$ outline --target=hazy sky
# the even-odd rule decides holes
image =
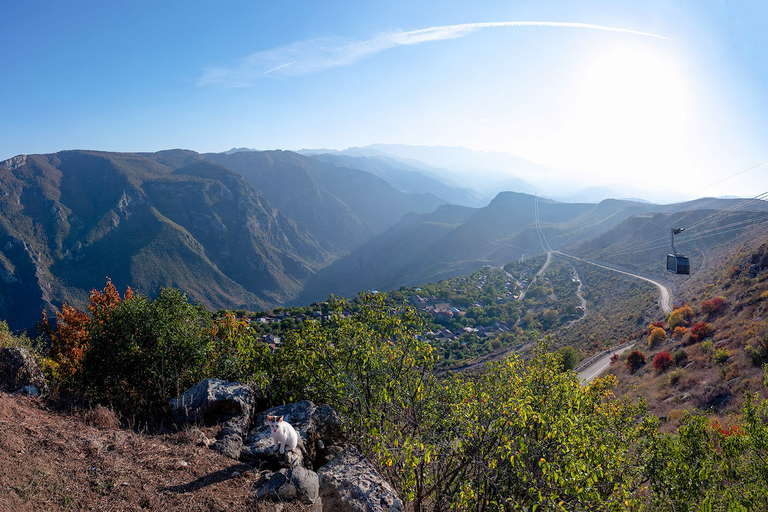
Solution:
[[[587,175],[599,182],[631,181],[641,189],[659,188],[659,199],[724,194],[753,196],[768,189],[768,165],[719,181],[768,158],[768,1],[749,1],[544,1],[268,1],[27,1],[3,3],[0,58],[0,160],[22,153],[47,153],[67,149],[150,151],[179,147],[204,152],[243,146],[261,149],[342,148],[378,143],[460,146],[482,151],[502,151],[568,171],[570,177]]]

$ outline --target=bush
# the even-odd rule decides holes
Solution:
[[[679,326],[674,328],[673,337],[676,339],[681,339],[690,331],[685,327]]]
[[[710,323],[701,322],[699,323],[695,323],[691,329],[691,342],[695,343],[699,342],[708,337],[711,337],[714,333],[714,326]]]
[[[643,353],[638,351],[632,351],[627,357],[626,366],[630,372],[634,373],[638,369],[646,364],[646,359]]]
[[[658,372],[662,372],[667,369],[671,365],[673,361],[672,357],[668,351],[664,351],[657,354],[654,358],[652,362],[653,366]]]
[[[668,373],[666,377],[667,385],[677,385],[682,378],[685,374],[685,370],[678,368],[672,370]]]
[[[711,300],[703,300],[701,303],[701,313],[704,315],[713,315],[718,313],[724,309],[725,303],[723,299],[719,297],[716,297]]]
[[[674,330],[678,327],[684,327],[689,325],[690,320],[693,316],[693,311],[691,307],[687,305],[686,305],[674,310],[670,315],[668,321],[669,329]]]
[[[676,366],[682,366],[687,363],[688,353],[684,350],[680,350],[672,354],[673,361]]]
[[[185,294],[176,289],[163,289],[154,302],[140,295],[121,301],[97,322],[91,322],[88,329],[89,346],[82,360],[82,388],[89,400],[109,402],[121,413],[143,417],[157,415],[167,408],[168,401],[202,378],[213,328],[209,313],[203,305],[189,303]]]
[[[652,327],[650,331],[649,340],[648,338],[649,347],[653,348],[659,344],[666,339],[666,332],[663,328],[657,327]]]
[[[713,356],[714,362],[721,365],[726,363],[731,356],[729,351],[725,348],[718,348],[715,352]]]

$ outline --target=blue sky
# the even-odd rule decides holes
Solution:
[[[563,178],[585,185],[622,181],[650,199],[667,200],[705,195],[755,195],[768,189],[768,165],[719,181],[768,158],[768,3],[761,1],[445,1],[327,2],[309,1],[74,1],[62,2],[5,2],[0,59],[0,160],[23,153],[47,153],[67,149],[150,151],[179,147],[204,152],[243,146],[261,149],[342,148],[379,143],[461,146],[484,151],[503,151],[563,170]],[[512,22],[538,22],[542,25],[520,26]]]

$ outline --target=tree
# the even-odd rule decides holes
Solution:
[[[205,376],[203,370],[212,343],[213,323],[207,310],[200,304],[190,304],[185,294],[175,289],[162,289],[156,300],[152,301],[142,296],[135,296],[120,302],[98,317],[101,321],[90,323],[88,331],[90,345],[83,358],[83,390],[91,400],[108,401],[121,412],[142,417],[148,417],[166,410],[168,401]]]
[[[55,327],[51,326],[43,313],[38,328],[51,346],[50,369],[56,391],[71,392],[80,385],[81,372],[85,355],[91,347],[91,327],[103,325],[107,322],[110,314],[122,301],[133,298],[133,291],[129,286],[122,298],[108,277],[104,289],[100,291],[93,289],[89,295],[88,313],[79,310],[66,303],[62,305],[61,311],[56,313],[57,321]]]
[[[562,366],[565,371],[574,369],[579,361],[579,357],[577,352],[572,346],[568,345],[559,349],[558,352],[561,358]]]

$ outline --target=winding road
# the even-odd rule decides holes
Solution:
[[[656,286],[659,290],[659,303],[662,310],[668,314],[672,312],[672,291],[668,286],[661,282],[610,266],[574,256],[560,251],[552,251],[556,254],[591,264],[595,266],[619,273],[642,280],[649,282]]]

